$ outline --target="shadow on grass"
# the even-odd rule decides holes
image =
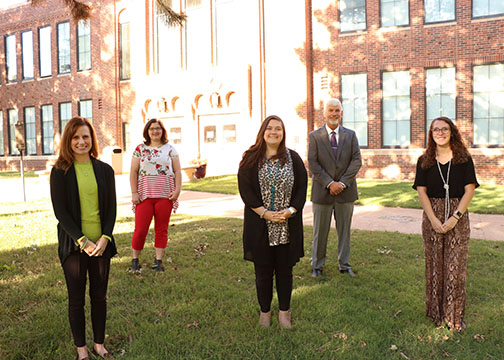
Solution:
[[[355,279],[339,273],[337,263],[337,243],[333,230],[330,235],[325,275],[321,280],[310,277],[311,227],[305,227],[305,256],[294,268],[294,286],[291,309],[294,327],[291,331],[279,330],[276,319],[278,304],[275,294],[272,306],[274,318],[272,328],[265,330],[257,327],[258,314],[253,265],[243,260],[241,233],[242,221],[238,219],[198,217],[173,215],[164,264],[166,271],[161,275],[148,268],[154,257],[152,229],[140,258],[144,269],[139,277],[126,272],[130,262],[131,223],[119,217],[115,239],[120,254],[112,259],[109,287],[107,341],[108,348],[123,359],[250,358],[349,359],[402,359],[401,353],[410,358],[459,359],[502,358],[503,350],[501,340],[504,330],[502,292],[497,291],[504,281],[503,248],[494,242],[472,241],[469,264],[467,316],[468,329],[463,334],[454,334],[445,329],[437,329],[424,315],[424,268],[422,240],[420,236],[378,232],[352,231],[352,264],[358,275]],[[57,256],[57,244],[48,244],[35,249],[25,248],[0,252],[0,306],[1,338],[0,357],[4,359],[73,358],[74,352],[66,312],[67,295],[62,271]],[[87,324],[88,339],[92,339],[90,320]],[[89,304],[85,312],[89,320]]]

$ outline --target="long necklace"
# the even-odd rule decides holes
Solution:
[[[443,186],[445,190],[445,221],[444,219],[445,223],[450,216],[450,210],[449,191],[449,180],[451,165],[451,158],[449,161],[448,165],[447,178],[445,182],[445,180],[441,170],[441,168],[438,160],[436,159],[437,166],[442,180],[444,185]]]
[[[271,203],[272,209],[270,210],[274,211],[275,209],[275,202],[276,184],[280,166],[280,160],[277,160],[276,166],[276,170],[274,178],[273,177],[270,163],[267,157],[266,158],[266,162],[268,170],[269,178],[270,178],[271,190]]]

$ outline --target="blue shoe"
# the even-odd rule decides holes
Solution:
[[[313,269],[312,273],[312,277],[318,277],[322,275],[322,269]]]
[[[356,273],[351,270],[353,269],[349,268],[348,269],[340,270],[340,273],[348,273],[351,277],[355,277],[356,275]]]

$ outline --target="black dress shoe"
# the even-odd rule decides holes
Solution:
[[[348,273],[351,277],[355,277],[356,275],[357,274],[353,271],[352,270],[351,268],[347,268],[349,269],[340,270],[340,273]]]

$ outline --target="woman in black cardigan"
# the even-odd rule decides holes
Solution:
[[[273,276],[276,276],[276,286],[279,302],[279,324],[284,328],[291,328],[290,304],[292,289],[292,268],[304,254],[302,210],[306,201],[307,181],[307,174],[303,161],[296,152],[285,147],[285,128],[282,120],[276,116],[269,116],[263,121],[255,142],[244,154],[238,171],[238,182],[240,194],[245,204],[243,237],[244,259],[254,262],[256,279],[257,296],[261,310],[259,324],[263,327],[269,327],[271,322],[271,313],[270,309],[273,293]]]
[[[89,359],[85,338],[85,321],[84,308],[87,273],[89,273],[92,324],[94,336],[93,353],[103,358],[112,358],[111,354],[104,347],[106,312],[106,297],[111,257],[117,253],[112,233],[116,217],[116,198],[114,173],[111,167],[97,159],[98,149],[95,132],[90,122],[83,117],[74,117],[67,123],[61,140],[59,156],[52,170],[50,178],[51,198],[55,215],[58,221],[58,252],[65,276],[69,299],[69,319],[73,337],[78,352],[77,359]]]

